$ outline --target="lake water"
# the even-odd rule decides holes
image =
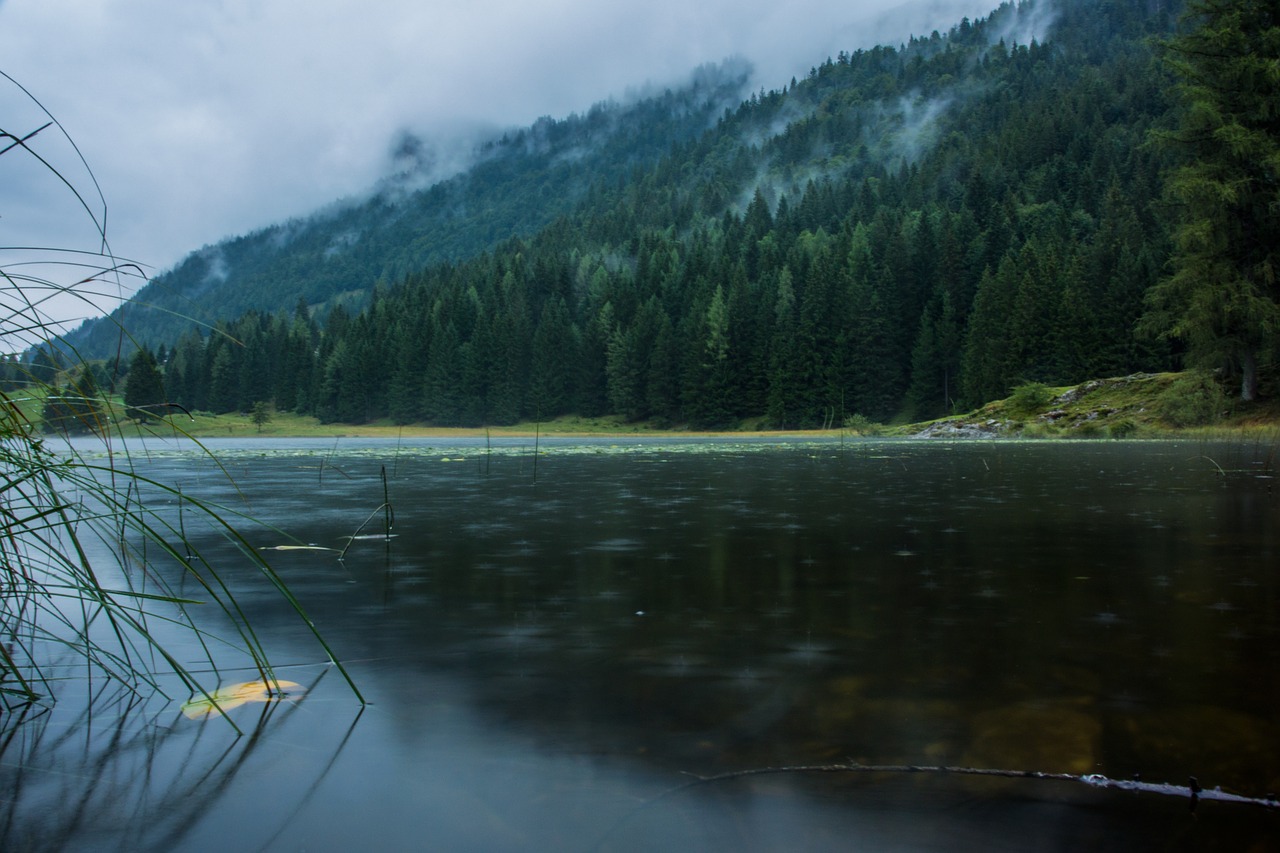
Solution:
[[[222,467],[180,445],[151,441],[131,453],[139,473],[246,512],[278,529],[246,528],[255,549],[302,543],[341,549],[358,533],[342,561],[334,550],[267,552],[370,701],[362,708],[301,622],[257,576],[230,574],[281,676],[307,688],[288,701],[229,710],[244,736],[220,719],[189,721],[178,710],[188,695],[127,697],[72,681],[54,710],[5,729],[0,748],[0,848],[7,850],[1122,850],[1279,849],[1280,813],[1264,808],[1107,790],[1067,781],[996,779],[933,773],[786,772],[700,782],[739,770],[852,763],[995,768],[1215,786],[1257,798],[1280,790],[1280,523],[1272,443],[1111,442],[1107,443],[543,440],[535,463],[533,442],[340,440],[212,443]],[[232,545],[197,528],[188,531],[206,558],[232,566]],[[382,535],[383,471],[394,515],[393,538]],[[173,640],[181,655],[199,657],[188,639]],[[252,680],[254,673],[223,672],[224,681]]]

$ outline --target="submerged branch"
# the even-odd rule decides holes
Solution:
[[[616,822],[595,844],[598,849],[624,824],[646,809],[660,802],[701,786],[758,776],[791,774],[856,773],[953,775],[1066,782],[1085,785],[1097,789],[1110,789],[1145,794],[1156,794],[1186,798],[1192,812],[1201,801],[1213,801],[1263,807],[1271,810],[1280,809],[1280,800],[1270,794],[1260,798],[1228,793],[1219,788],[1203,789],[1194,775],[1186,785],[1179,785],[1115,779],[1099,774],[1078,775],[1062,773],[954,766],[898,765],[869,765],[853,763],[816,765],[794,765],[746,769],[708,776],[691,775],[693,780],[662,792],[644,802]]]
[[[1076,775],[1072,774],[950,766],[831,764],[827,765],[803,765],[749,769],[706,777],[697,776],[694,781],[660,794],[654,801],[700,785],[752,776],[791,773],[925,773],[1071,782],[1098,788],[1183,797],[1189,799],[1192,809],[1200,800],[1208,800],[1252,805],[1275,809],[1280,807],[1280,800],[1271,795],[1261,798],[1244,796],[1223,791],[1219,788],[1203,789],[1193,776],[1185,786],[1169,784],[1113,779],[1101,774]]]

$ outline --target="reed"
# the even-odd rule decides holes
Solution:
[[[390,541],[393,536],[392,532],[395,516],[393,507],[389,497],[389,488],[385,464],[381,469],[381,478],[383,489],[383,503],[371,512],[369,516],[358,526],[353,534],[347,538],[347,543],[340,551],[338,559],[343,560],[353,543],[359,540],[364,529],[379,513],[383,513],[384,525],[384,532],[382,537],[389,547]]]
[[[280,576],[246,540],[240,528],[252,520],[207,503],[142,474],[135,465],[118,421],[112,419],[84,361],[59,338],[61,325],[53,314],[78,301],[96,313],[103,297],[124,298],[132,279],[145,278],[139,265],[114,256],[106,232],[106,204],[86,162],[58,121],[19,83],[0,70],[0,84],[14,86],[46,120],[28,132],[0,130],[0,153],[5,165],[39,169],[67,194],[91,224],[97,244],[89,249],[0,249],[0,341],[15,351],[40,347],[46,355],[40,364],[30,357],[0,391],[0,707],[7,711],[56,700],[59,686],[68,677],[104,679],[136,692],[160,691],[163,673],[175,674],[188,692],[213,698],[196,674],[247,664],[267,683],[279,684],[264,646],[223,576],[231,567],[206,560],[188,532],[190,525],[229,541],[254,570],[290,604],[362,702],[354,683]],[[170,650],[175,626],[201,650],[197,656]],[[55,397],[68,416],[45,422],[38,413]],[[119,329],[119,355],[133,343],[124,327]],[[194,597],[177,591],[190,582],[199,590]]]
[[[538,459],[540,450],[540,413],[535,424],[535,437],[533,463],[533,482],[536,486],[537,480]]]

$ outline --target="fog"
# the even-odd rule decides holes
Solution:
[[[795,3],[649,0],[603,4],[579,0],[553,0],[536,4],[491,0],[452,4],[380,0],[359,4],[330,0],[229,0],[219,3],[173,3],[168,0],[0,0],[0,69],[30,91],[75,141],[94,177],[54,125],[31,140],[31,149],[61,172],[53,175],[20,147],[0,155],[0,245],[96,249],[100,242],[94,223],[61,180],[74,184],[105,228],[115,255],[145,262],[153,275],[204,245],[315,210],[343,197],[362,194],[384,177],[408,169],[442,174],[465,164],[476,139],[549,116],[557,118],[652,87],[677,85],[702,64],[741,56],[754,67],[756,88],[779,88],[840,51],[891,43],[991,13],[997,0],[799,0]],[[0,128],[18,137],[50,120],[16,85],[0,80]]]

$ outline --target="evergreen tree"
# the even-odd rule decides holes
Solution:
[[[701,344],[690,353],[696,366],[686,390],[689,395],[687,410],[696,426],[722,426],[732,420],[735,402],[732,397],[733,363],[731,346],[729,309],[722,287],[717,285],[700,323]]]
[[[1136,341],[1132,327],[1170,249],[1156,205],[1163,155],[1139,144],[1166,111],[1163,82],[1139,37],[1167,27],[1166,2],[1134,9],[1118,0],[1059,3],[1050,43],[991,47],[1032,4],[1003,4],[993,17],[908,46],[846,54],[783,93],[761,93],[700,137],[672,147],[656,165],[589,179],[578,205],[540,232],[518,233],[480,256],[461,251],[390,286],[382,282],[414,267],[409,253],[384,269],[331,240],[326,276],[342,270],[344,295],[312,298],[330,309],[322,328],[300,302],[291,318],[247,314],[209,339],[178,339],[166,369],[191,406],[225,411],[261,400],[328,419],[477,424],[569,413],[723,425],[765,414],[775,426],[816,427],[843,411],[887,419],[908,408],[921,417],[1000,396],[1021,379],[1067,380],[1168,367],[1165,349]],[[911,117],[902,112],[908,90],[937,103],[963,100],[964,108]],[[516,171],[513,192],[544,193],[550,173]],[[506,228],[499,210],[472,206],[491,233]],[[429,196],[441,209],[464,210],[442,189]],[[558,125],[548,120],[538,132],[539,147]],[[356,280],[381,282],[362,294]]]
[[[1166,42],[1168,60],[1181,80],[1182,110],[1178,130],[1161,138],[1185,152],[1187,159],[1172,175],[1167,188],[1179,207],[1179,222],[1174,234],[1173,274],[1152,290],[1149,324],[1184,342],[1194,363],[1226,368],[1239,378],[1241,399],[1256,399],[1261,370],[1273,369],[1280,326],[1280,70],[1280,6],[1273,0],[1191,0],[1188,10],[1189,29]]]
[[[446,322],[443,327],[433,329],[422,386],[423,397],[421,411],[426,421],[439,425],[455,425],[459,423],[461,403],[461,381],[462,377],[461,344],[457,330],[452,322]]]
[[[581,359],[577,380],[578,392],[577,409],[580,414],[591,417],[608,413],[607,349],[615,324],[615,316],[612,302],[605,301],[586,326],[582,336]]]
[[[573,398],[573,372],[578,362],[578,343],[576,330],[572,325],[567,305],[563,297],[558,294],[545,303],[532,342],[528,397],[526,407],[529,414],[539,417],[553,418],[568,411]]]
[[[59,353],[50,345],[37,347],[30,363],[29,372],[32,380],[51,385],[55,383],[62,368],[62,360]]]
[[[310,408],[311,396],[311,378],[314,372],[314,356],[317,332],[304,303],[300,303],[287,327],[280,345],[280,353],[276,370],[276,380],[274,394],[277,409],[287,411],[305,411]]]
[[[932,305],[924,312],[912,357],[911,380],[908,399],[916,419],[927,419],[940,416],[951,411],[958,393],[961,349],[961,333],[950,293],[940,287],[941,292],[936,305]]]
[[[224,413],[234,411],[238,405],[239,393],[237,385],[238,373],[237,345],[226,338],[224,334],[216,333],[209,338],[209,349],[212,354],[209,360],[208,387],[206,402],[209,409],[216,413]]]
[[[1017,264],[1007,255],[994,275],[987,271],[979,285],[967,330],[961,366],[961,388],[965,406],[974,406],[1004,396],[1012,386],[1014,355],[1007,334],[1017,289]]]
[[[250,411],[251,419],[257,428],[258,433],[263,432],[263,427],[271,421],[272,417],[269,405],[265,402],[259,401],[253,404]]]
[[[237,354],[237,369],[235,411],[250,411],[255,402],[266,400],[272,396],[272,372],[278,362],[271,358],[269,335],[264,334],[263,328],[266,318],[254,311],[232,326],[240,345]]]
[[[680,357],[676,331],[665,310],[659,316],[658,328],[650,355],[646,385],[647,405],[652,417],[663,422],[671,423],[680,419],[679,363]]]
[[[100,399],[95,396],[85,396],[81,388],[70,385],[57,392],[49,394],[45,399],[41,415],[44,431],[72,435],[101,431],[105,423],[105,413],[102,408]]]
[[[25,384],[25,371],[17,354],[11,354],[0,358],[0,390],[7,392],[13,391]]]
[[[160,417],[167,413],[164,407],[167,401],[162,375],[154,355],[145,348],[140,348],[131,359],[124,390],[124,400],[127,417],[141,420]]]
[[[165,368],[164,380],[166,389],[172,401],[191,410],[205,409],[208,387],[205,342],[198,332],[192,331],[183,336],[173,348]]]
[[[794,423],[798,408],[795,342],[796,310],[796,296],[792,284],[793,278],[790,268],[784,268],[779,275],[773,310],[773,334],[769,350],[768,388],[766,398],[766,415],[771,425],[780,429]]]

